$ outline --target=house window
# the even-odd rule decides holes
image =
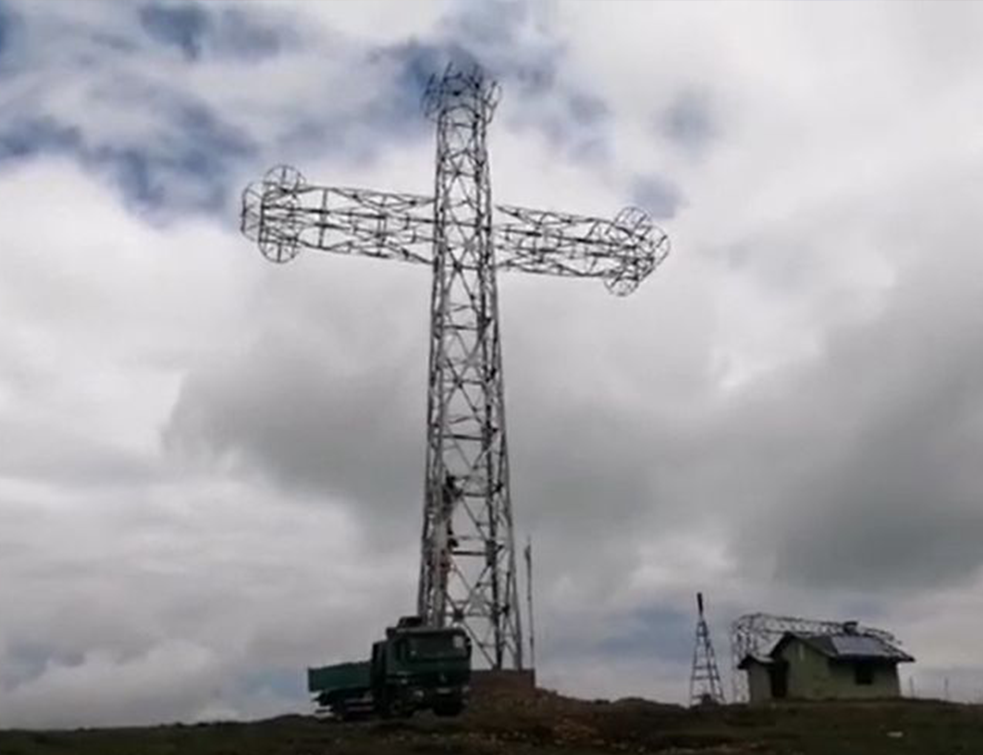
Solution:
[[[859,662],[854,665],[855,681],[856,685],[872,685],[874,680],[874,667],[872,663],[866,662]]]

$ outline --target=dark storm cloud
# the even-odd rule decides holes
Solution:
[[[354,162],[372,161],[389,143],[430,139],[431,131],[419,111],[427,79],[453,61],[462,66],[478,61],[526,101],[518,125],[540,129],[553,141],[584,156],[604,149],[607,109],[598,97],[560,82],[556,73],[563,60],[560,50],[524,36],[538,22],[526,4],[508,4],[489,14],[483,5],[466,6],[446,18],[442,33],[431,40],[408,39],[379,47],[309,28],[301,35],[288,24],[289,15],[196,3],[152,3],[126,9],[111,28],[66,23],[55,6],[34,8],[23,22],[3,24],[6,36],[20,39],[11,69],[36,86],[21,86],[7,120],[0,124],[0,159],[21,160],[54,153],[68,155],[111,178],[134,207],[172,214],[186,209],[230,213],[243,175],[273,163],[332,154]],[[231,59],[249,66],[288,52],[301,80],[310,79],[309,97],[271,116],[276,132],[259,137],[218,92],[193,91],[176,79],[157,76],[154,64],[189,71]],[[371,98],[345,106],[316,71],[321,67],[336,71],[341,67],[375,93]],[[64,107],[53,112],[48,104],[51,92],[63,92],[67,100],[85,92],[86,108]],[[61,66],[33,52],[43,46],[57,48]],[[88,108],[106,115],[95,128]],[[134,127],[134,118],[147,121],[143,131]],[[172,50],[181,52],[181,59],[173,60]]]
[[[61,124],[53,119],[44,117],[30,118],[15,117],[0,129],[0,166],[3,161],[30,157],[43,152],[54,153],[69,152],[79,148],[81,141],[80,129],[70,125]]]
[[[8,479],[45,480],[74,486],[78,488],[93,487],[107,489],[152,483],[158,475],[153,464],[133,452],[86,436],[80,432],[73,433],[48,423],[6,421],[0,418],[0,436],[23,438],[20,443],[6,449],[0,462],[0,476]]]
[[[227,7],[218,8],[203,2],[169,3],[154,2],[142,5],[138,12],[140,26],[150,38],[162,44],[177,47],[188,60],[196,60],[206,54],[233,57],[258,58],[277,54],[284,47],[297,40],[294,31],[286,23],[273,23],[271,17]]]
[[[223,121],[217,113],[202,103],[178,97],[172,92],[161,92],[149,98],[156,102],[162,116],[172,124],[176,137],[167,139],[155,149],[133,145],[121,148],[107,143],[81,155],[83,162],[110,168],[128,198],[139,204],[151,206],[165,205],[176,209],[187,203],[193,208],[218,210],[225,208],[232,191],[228,178],[238,164],[257,153],[257,146],[248,136]],[[194,192],[187,192],[187,185],[194,187]]]
[[[545,92],[556,82],[557,66],[562,53],[555,44],[538,35],[535,45],[530,37],[535,34],[541,21],[537,16],[537,10],[529,4],[512,0],[493,0],[489,2],[465,2],[443,19],[442,32],[449,45],[466,49],[468,55],[499,77],[508,78],[511,83],[531,92]]]
[[[566,52],[550,33],[550,8],[513,0],[494,0],[490,2],[465,2],[443,19],[435,50],[429,56],[434,60],[479,63],[509,91],[509,97],[516,101],[509,107],[512,127],[538,129],[557,145],[580,158],[605,157],[609,143],[609,110],[602,96],[562,76]],[[429,70],[440,72],[443,64]]]
[[[164,44],[172,44],[180,48],[189,59],[196,59],[201,54],[202,40],[208,29],[209,16],[204,7],[198,4],[186,3],[180,5],[172,4],[151,4],[141,7],[139,11],[140,24],[149,36]]]
[[[646,606],[628,610],[597,603],[590,612],[588,605],[564,606],[565,622],[559,623],[547,622],[538,627],[540,643],[537,647],[537,669],[571,669],[585,663],[596,668],[610,669],[613,664],[636,664],[639,668],[659,666],[663,675],[670,668],[672,677],[681,680],[685,679],[692,656],[695,614],[669,607]],[[615,697],[631,694],[623,680],[611,690]],[[544,614],[540,606],[540,620]]]
[[[170,91],[143,92],[139,96],[144,106],[159,112],[162,120],[174,128],[174,133],[153,144],[113,143],[89,144],[79,127],[46,116],[30,117],[16,116],[0,129],[0,168],[7,161],[28,159],[41,155],[69,155],[90,169],[108,174],[121,188],[128,201],[138,207],[167,207],[172,210],[225,208],[230,195],[227,177],[234,166],[254,153],[256,147],[245,136],[223,122],[204,105]],[[122,102],[131,83],[122,78],[117,80],[115,96]]]
[[[661,176],[650,175],[637,177],[632,185],[632,201],[652,215],[655,219],[666,220],[674,217],[684,202],[681,192],[676,186]]]
[[[68,653],[60,653],[57,648],[27,640],[14,644],[6,649],[4,666],[0,671],[0,688],[10,690],[22,684],[28,683],[42,676],[48,664],[67,665],[78,665],[83,661],[84,655],[78,652]]]
[[[431,77],[444,71],[450,64],[461,70],[468,70],[478,62],[468,50],[454,42],[440,44],[411,39],[367,52],[366,60],[389,72],[390,87],[378,94],[368,106],[367,119],[362,123],[375,124],[383,139],[408,138],[423,139],[432,135],[432,125],[422,116],[423,100],[427,85]]]
[[[692,654],[692,636],[695,620],[693,615],[667,608],[646,607],[638,609],[611,622],[612,634],[597,641],[595,650],[603,654],[608,653],[620,657],[654,657],[662,660],[681,662],[689,659]]]
[[[802,393],[828,410],[834,429],[827,444],[812,447],[817,453],[813,470],[787,491],[796,504],[796,516],[780,516],[777,569],[790,579],[806,585],[880,589],[922,588],[969,580],[983,564],[979,543],[983,533],[983,473],[975,452],[983,441],[983,312],[968,304],[983,294],[976,283],[932,290],[940,283],[929,276],[923,288],[908,280],[885,317],[869,328],[844,333],[834,340],[820,370],[801,385]]]
[[[0,2],[0,74],[3,73],[6,61],[10,54],[10,45],[12,36],[15,32],[15,27],[19,22],[19,18],[5,0]]]
[[[477,34],[473,37],[451,33],[447,41],[426,43],[413,40],[380,49],[369,58],[393,65],[396,71],[394,91],[379,98],[374,117],[389,121],[413,133],[430,133],[427,122],[420,117],[420,106],[427,83],[433,75],[440,75],[450,64],[464,71],[478,64],[509,91],[509,96],[523,102],[522,107],[513,107],[512,126],[538,129],[553,142],[582,156],[601,154],[606,144],[608,110],[602,99],[557,80],[557,72],[563,65],[559,52],[543,54],[537,46],[535,54],[524,57],[520,51],[524,48],[508,35],[515,24],[508,24],[488,40]]]
[[[242,358],[216,366],[211,373],[192,376],[184,385],[165,438],[173,450],[185,453],[238,457],[247,469],[258,470],[281,486],[342,498],[367,522],[388,518],[385,528],[402,527],[418,518],[422,497],[421,471],[424,465],[424,399],[422,391],[422,363],[417,354],[391,354],[378,361],[340,368],[327,357],[327,349],[265,336]],[[420,385],[402,376],[407,374],[420,378]]]
[[[127,8],[114,17],[115,27],[73,25],[59,14],[59,5],[33,7],[23,22],[3,24],[7,37],[15,37],[16,58],[10,65],[15,98],[0,126],[0,159],[21,160],[52,154],[67,155],[114,180],[132,206],[175,213],[185,210],[231,212],[230,198],[238,195],[240,177],[248,168],[301,152],[317,154],[327,151],[369,158],[384,144],[396,138],[418,138],[422,133],[421,118],[407,119],[407,111],[418,113],[422,85],[408,81],[404,67],[415,66],[414,59],[382,61],[361,43],[334,44],[308,29],[303,38],[284,16],[220,6],[162,3]],[[311,79],[310,97],[300,106],[273,115],[279,137],[274,144],[259,142],[240,112],[224,106],[223,92],[196,90],[184,85],[178,76],[160,77],[157,66],[189,72],[230,58],[250,67],[290,49],[299,76]],[[367,88],[378,87],[378,97],[352,111],[336,104],[316,73],[320,64],[336,71],[339,65],[358,71]],[[51,103],[76,98],[84,92],[85,106],[52,108]],[[34,52],[44,47],[59,50],[55,59]],[[169,48],[182,50],[183,62],[168,59]],[[91,113],[105,114],[98,123]]]
[[[513,463],[514,475],[521,484],[515,491],[521,503],[522,519],[526,525],[544,533],[544,546],[563,551],[569,546],[571,537],[585,538],[602,526],[608,531],[628,527],[658,499],[655,493],[655,479],[660,471],[648,460],[657,454],[651,428],[623,416],[614,416],[597,406],[576,406],[560,386],[548,387],[539,380],[511,389],[511,445],[516,457]],[[560,531],[554,536],[549,532],[554,526]]]
[[[719,127],[714,117],[708,93],[698,90],[688,89],[679,93],[661,115],[658,129],[675,144],[694,156],[702,155],[717,136]]]
[[[165,82],[142,66],[154,57],[119,31],[67,25],[54,5],[47,8],[31,8],[32,14],[16,27],[18,65],[10,84],[16,95],[7,117],[0,124],[0,160],[13,161],[53,154],[70,155],[86,167],[109,175],[120,187],[130,202],[140,207],[168,206],[172,209],[218,209],[228,198],[228,173],[257,150],[251,138],[199,96],[173,82]],[[146,132],[135,132],[131,127],[115,128],[112,121],[94,126],[89,110],[115,116],[125,125],[140,117],[147,120]],[[86,92],[86,108],[51,110],[51,100],[58,102],[59,93],[74,97],[79,92]],[[59,55],[52,60],[33,51],[56,47]],[[117,17],[122,23],[125,13]]]
[[[236,681],[236,685],[246,696],[258,694],[272,693],[284,699],[296,699],[304,697],[308,694],[306,682],[302,675],[298,674],[295,666],[269,669],[260,672],[252,671],[243,672]]]
[[[426,362],[427,325],[421,276],[406,276],[415,304],[408,310],[403,300],[394,302],[382,313],[357,302],[362,295],[377,296],[365,283],[379,266],[350,266],[340,259],[309,260],[330,277],[358,275],[347,288],[348,303],[337,300],[341,285],[333,280],[320,296],[316,279],[303,286],[308,295],[334,301],[333,305],[303,304],[289,316],[297,321],[299,330],[259,334],[252,348],[191,374],[185,381],[166,434],[171,450],[180,453],[238,459],[242,466],[284,486],[345,500],[352,512],[368,524],[386,529],[401,538],[414,531],[419,517],[425,444]],[[543,534],[536,545],[545,563],[562,562],[572,543],[589,542],[599,528],[626,533],[657,503],[673,504],[659,495],[657,480],[670,476],[672,424],[650,427],[645,420],[612,413],[594,403],[570,400],[575,384],[553,381],[574,361],[582,368],[581,359],[559,347],[544,348],[549,342],[548,328],[540,327],[532,334],[510,328],[503,338],[508,375],[509,426],[514,500],[521,525]],[[620,544],[597,543],[597,553],[616,560]],[[359,317],[359,331],[346,330],[340,323]],[[404,335],[393,337],[394,320],[403,320]],[[503,305],[519,321],[529,302],[515,310]],[[402,279],[408,269],[384,271]],[[591,298],[604,297],[603,289],[586,294]],[[380,344],[371,351],[355,344]],[[556,362],[542,370],[549,354]]]
[[[958,229],[969,221],[959,195],[941,191],[949,229],[931,231],[931,246],[942,251],[933,262],[907,266],[874,315],[832,327],[815,356],[757,382],[714,420],[705,439],[705,459],[702,476],[728,492],[727,500],[740,537],[735,543],[747,567],[768,578],[801,588],[865,591],[911,591],[958,583],[974,576],[983,564],[978,542],[983,533],[983,508],[979,498],[983,477],[974,452],[983,442],[983,313],[976,303],[983,297],[978,266]],[[908,243],[928,243],[928,234],[919,228]],[[908,205],[895,198],[890,218]]]

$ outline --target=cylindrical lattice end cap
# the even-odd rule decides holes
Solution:
[[[257,241],[259,236],[262,213],[262,205],[263,191],[262,182],[252,182],[246,186],[242,193],[241,202],[240,230],[245,237],[253,241]]]
[[[670,249],[668,237],[662,230],[655,226],[650,215],[638,207],[625,207],[616,217],[607,234],[609,243],[617,245],[619,264],[605,280],[605,285],[609,292],[617,296],[625,296],[634,292],[643,280],[650,275],[668,254]]]
[[[481,67],[475,64],[465,69],[450,63],[442,75],[432,75],[425,90],[422,103],[425,116],[435,121],[440,119],[442,115],[454,111],[462,111],[481,116],[489,122],[500,98],[501,88],[497,82],[486,75]]]
[[[306,184],[306,180],[302,173],[295,167],[285,164],[279,164],[269,169],[264,176],[263,181],[263,188],[280,193],[287,193],[303,188]]]
[[[242,193],[241,231],[248,238],[256,242],[261,252],[269,261],[281,264],[292,260],[299,252],[300,217],[298,212],[299,204],[297,192],[307,184],[301,173],[291,166],[279,165],[269,170],[261,181],[249,184]]]
[[[297,256],[300,250],[298,237],[276,232],[260,233],[257,244],[262,254],[268,261],[278,264],[283,264],[292,260]]]

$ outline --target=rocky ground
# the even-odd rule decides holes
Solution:
[[[258,722],[177,725],[142,728],[38,732],[0,731],[0,755],[125,755],[308,755],[431,754],[482,755],[541,753],[646,753],[719,755],[745,753],[784,755],[983,755],[983,707],[924,701],[905,701],[846,704],[814,703],[758,708],[731,706],[693,710],[639,700],[581,702],[542,691],[521,700],[500,698],[473,705],[465,715],[454,719],[438,719],[426,713],[407,720],[341,723],[296,715]]]

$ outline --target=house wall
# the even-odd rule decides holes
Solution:
[[[855,681],[854,665],[850,663],[834,662],[829,665],[832,696],[841,699],[863,699],[900,697],[900,685],[896,665],[879,665],[874,667],[872,685],[858,685]]]
[[[771,699],[771,692],[770,681],[767,667],[760,664],[751,662],[746,669],[749,695],[749,699],[751,703],[767,702]]]
[[[798,640],[792,640],[781,650],[781,656],[788,662],[788,697],[802,699],[823,699],[835,696],[832,689],[828,661],[824,655]]]
[[[809,699],[863,699],[893,697],[900,697],[900,687],[896,665],[879,665],[874,667],[872,685],[857,685],[855,677],[854,663],[843,661],[832,661],[818,651],[798,640],[792,640],[781,650],[781,655],[788,663],[788,698]]]

